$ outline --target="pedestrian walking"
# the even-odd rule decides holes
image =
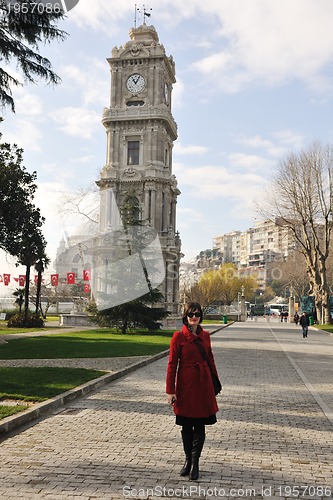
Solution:
[[[297,312],[295,312],[294,317],[294,321],[296,325],[298,325],[300,318]]]
[[[310,321],[309,323],[309,318],[306,312],[303,312],[300,318],[300,325],[302,328],[303,338],[307,337],[308,335],[308,328]]]
[[[201,305],[196,302],[191,302],[185,305],[182,319],[183,325],[181,331],[176,331],[171,338],[169,359],[166,378],[166,390],[168,403],[173,406],[176,417],[176,424],[182,427],[181,433],[186,462],[180,471],[181,476],[189,476],[189,480],[196,480],[199,476],[199,460],[205,440],[205,426],[216,424],[216,414],[218,409],[212,377],[212,373],[218,378],[217,371],[211,347],[210,334],[200,326],[203,317]]]

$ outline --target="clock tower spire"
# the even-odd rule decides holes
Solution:
[[[152,26],[147,26],[144,22],[141,26],[132,28],[129,33],[130,40],[122,46],[113,48],[111,57],[107,59],[111,73],[110,107],[104,108],[102,122],[106,130],[107,143],[106,154],[106,163],[97,182],[100,189],[101,200],[100,209],[100,233],[102,234],[121,223],[121,214],[125,206],[130,202],[135,204],[139,224],[147,226],[156,232],[162,250],[164,265],[164,278],[159,287],[164,296],[165,306],[171,313],[178,313],[179,263],[181,255],[179,234],[176,230],[176,213],[177,197],[180,193],[175,176],[172,172],[172,154],[173,144],[177,137],[177,126],[172,115],[172,92],[175,81],[175,66],[172,56],[167,56],[164,47],[159,41],[156,29]]]

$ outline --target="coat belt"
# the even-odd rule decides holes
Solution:
[[[195,368],[199,369],[199,379],[201,383],[204,379],[205,367],[209,366],[205,360],[201,360],[203,361],[192,363],[188,362],[186,363],[182,362],[181,365],[182,367],[191,368]]]

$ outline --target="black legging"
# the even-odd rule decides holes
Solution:
[[[197,424],[193,425],[184,425],[182,426],[182,430],[184,434],[193,434],[205,435],[205,425],[200,423]]]

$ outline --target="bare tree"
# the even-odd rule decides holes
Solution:
[[[76,216],[80,217],[80,220],[89,222],[98,223],[99,203],[99,192],[95,186],[90,186],[85,188],[81,188],[75,193],[69,194],[63,193],[59,210],[59,214],[64,216],[65,219],[69,216]]]
[[[267,264],[267,276],[268,282],[272,287],[276,295],[284,295],[292,293],[296,297],[298,304],[300,301],[302,296],[308,295],[309,291],[309,280],[306,271],[306,267],[304,264],[304,258],[302,254],[299,250],[296,249],[290,253],[286,259],[278,260],[273,261]]]
[[[331,144],[324,146],[318,142],[311,145],[308,149],[289,154],[281,160],[278,171],[271,190],[272,195],[266,208],[260,210],[262,214],[278,217],[279,222],[289,228],[293,235],[297,246],[304,258],[310,287],[309,295],[314,295],[318,321],[325,324],[330,322],[329,289],[327,278],[327,262],[329,254],[332,230],[333,190],[332,180],[333,168],[333,152]]]

